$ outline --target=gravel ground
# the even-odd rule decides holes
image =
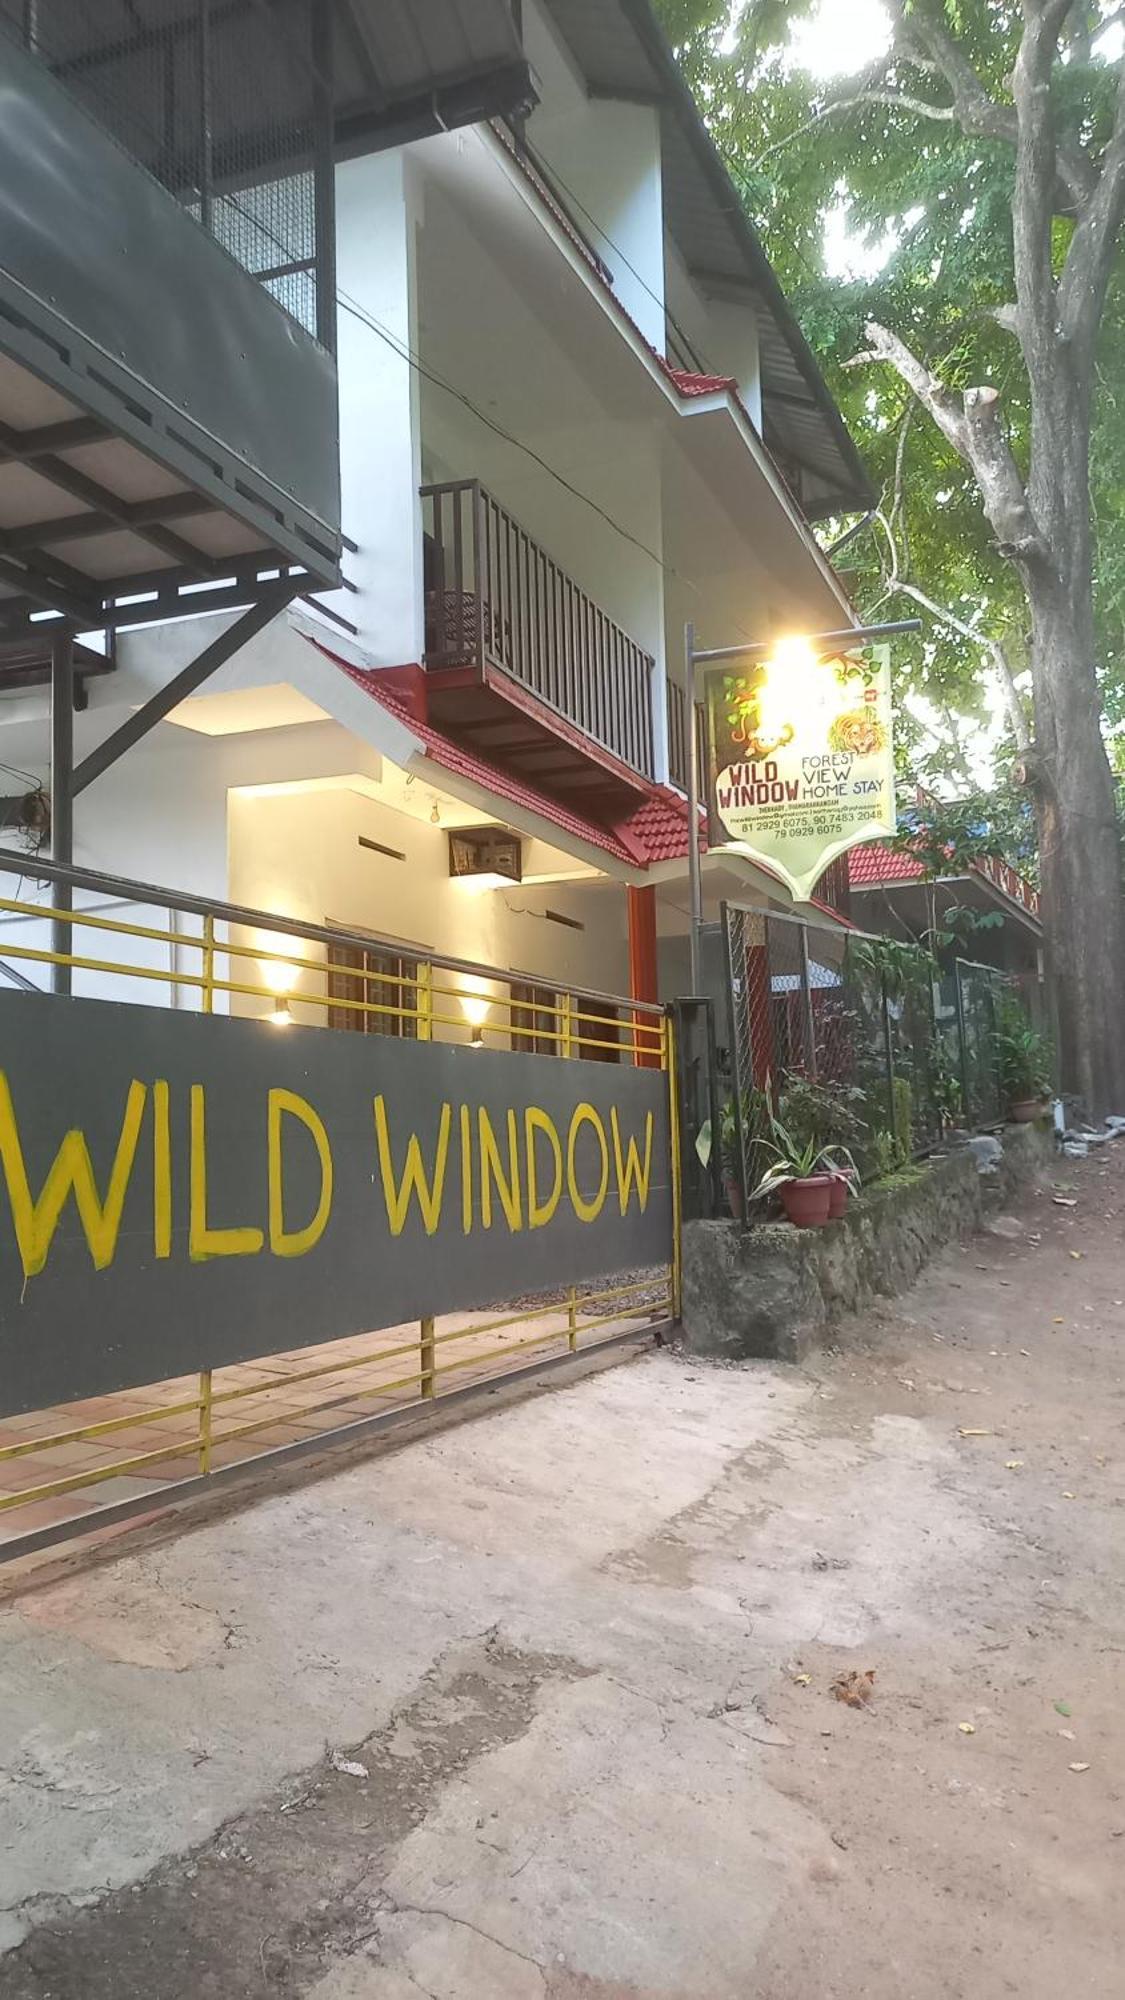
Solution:
[[[910,1295],[850,1322],[806,1367],[716,1367],[668,1351],[492,1407],[494,1413],[369,1457],[100,1563],[71,1566],[0,1607],[0,1941],[0,2000],[223,2000],[308,1993],[318,2000],[1028,2000],[1118,2000],[1125,1957],[1125,1143],[1075,1164],[985,1235],[938,1261]]]

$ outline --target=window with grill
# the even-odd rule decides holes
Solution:
[[[510,988],[511,1012],[511,1047],[513,1051],[537,1054],[560,1054],[561,1017],[557,1014],[558,996],[554,990],[528,983],[512,982]]]
[[[333,1028],[412,1040],[417,1036],[417,1005],[416,968],[413,961],[385,951],[335,944],[331,948],[331,962],[328,972],[328,995],[330,1003],[328,1010],[328,1025]],[[403,1009],[403,1013],[365,1011],[362,1003],[382,1008]]]

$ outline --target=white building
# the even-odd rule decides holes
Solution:
[[[450,46],[428,49],[442,86],[400,74],[402,0],[352,0],[337,44],[335,234],[344,588],[296,600],[78,795],[73,856],[81,866],[363,934],[492,966],[518,990],[557,992],[569,983],[652,999],[687,989],[684,623],[704,646],[852,625],[851,607],[810,525],[872,504],[857,455],[644,0],[453,1],[440,12]],[[108,668],[83,678],[89,704],[75,716],[75,759],[87,757],[233,621],[240,592],[221,576],[158,594],[143,540],[133,561],[141,586],[115,598],[119,629]],[[50,638],[51,619],[39,617],[19,654],[0,655],[0,754],[11,795],[50,784],[48,696],[27,664]],[[498,880],[483,846],[476,875],[455,875],[449,833],[470,828],[515,836],[518,880]],[[704,872],[709,914],[724,894],[784,906],[786,893],[762,871],[716,858]],[[243,197],[258,270],[270,262],[270,203]],[[97,580],[97,537],[69,530],[64,551],[73,570]],[[341,106],[340,75],[349,64],[366,79],[366,109]],[[42,933],[34,918],[8,914],[0,950]],[[158,984],[144,997],[195,1006],[193,994]],[[282,432],[301,414],[277,405],[269,415]],[[415,10],[432,42],[439,9]],[[138,964],[166,949],[135,939]],[[93,971],[77,975],[75,990],[101,990]]]

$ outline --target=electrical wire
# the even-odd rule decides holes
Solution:
[[[434,372],[411,347],[340,286],[334,291],[337,305],[364,326],[430,385],[454,399],[485,427],[528,458],[574,498],[590,509],[611,529],[655,565],[660,572],[702,599],[704,588],[678,570],[557,469],[532,446],[480,408],[467,393]],[[233,193],[223,198],[284,252],[288,246],[242,207]],[[730,620],[736,630],[750,644],[752,635],[739,619]]]

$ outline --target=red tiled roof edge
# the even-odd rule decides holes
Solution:
[[[510,803],[525,808],[589,845],[597,847],[629,866],[647,868],[651,857],[644,842],[623,828],[609,828],[580,816],[561,802],[529,786],[514,775],[472,753],[415,715],[392,688],[380,684],[382,669],[362,668],[345,661],[319,641],[311,642],[351,680],[421,741],[427,758],[441,767],[480,785]]]
[[[850,886],[855,889],[884,886],[920,879],[925,875],[925,867],[920,861],[897,850],[889,850],[880,843],[856,845],[848,854]]]

